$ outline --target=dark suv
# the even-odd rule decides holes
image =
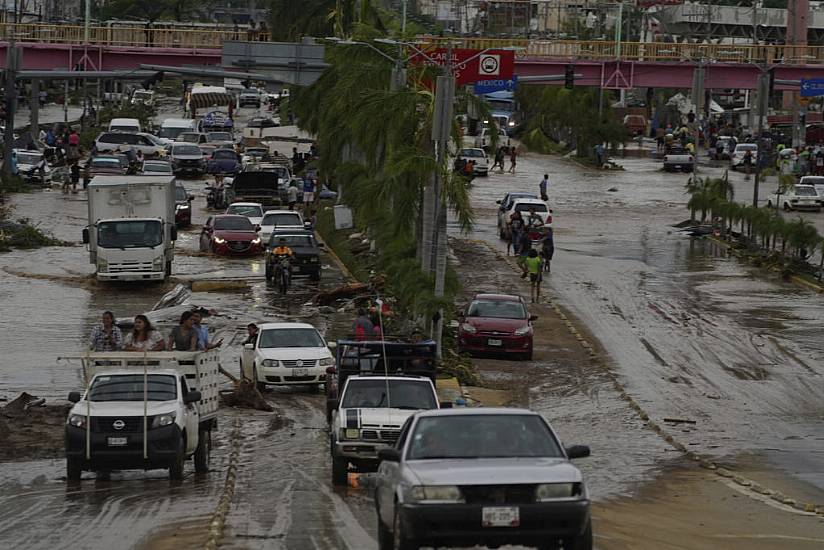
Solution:
[[[285,239],[287,245],[293,252],[295,257],[292,263],[292,276],[307,276],[313,281],[320,281],[321,264],[319,255],[322,245],[318,244],[312,231],[306,230],[297,230],[277,229],[271,234],[266,251],[266,266],[265,270],[267,282],[273,282],[275,271],[275,258],[271,251],[280,245],[280,239]]]

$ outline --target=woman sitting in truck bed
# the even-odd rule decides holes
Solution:
[[[124,342],[124,351],[163,351],[165,348],[165,342],[162,336],[158,330],[154,329],[148,319],[145,315],[136,315],[134,322],[134,329],[126,335]]]

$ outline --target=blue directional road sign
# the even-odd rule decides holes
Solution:
[[[819,78],[817,79],[801,79],[800,90],[800,97],[807,97],[824,96],[824,79]]]
[[[477,95],[481,95],[501,91],[514,91],[517,85],[518,78],[516,74],[510,79],[484,80],[474,82],[474,93]]]

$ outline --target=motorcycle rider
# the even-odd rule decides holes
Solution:
[[[294,257],[294,253],[291,248],[287,246],[285,238],[280,238],[277,247],[274,248],[272,252],[275,262],[275,266],[280,266],[288,271],[289,280],[291,279],[292,271],[292,267],[291,262]]]

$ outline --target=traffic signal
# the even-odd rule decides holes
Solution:
[[[159,71],[147,79],[142,82],[143,88],[147,90],[152,88],[156,84],[162,81],[164,77],[163,71]]]
[[[565,89],[574,89],[574,64],[567,64],[565,67]]]

